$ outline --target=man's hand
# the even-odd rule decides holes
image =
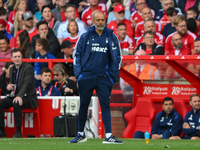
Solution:
[[[183,125],[183,128],[187,129],[191,128],[189,124],[185,122]]]
[[[63,92],[70,93],[68,92],[73,93],[73,90],[67,87],[63,90],[65,91]]]
[[[41,75],[37,75],[34,77],[38,80],[42,80],[40,79],[41,77]]]
[[[161,135],[155,134],[153,134],[152,137],[152,139],[161,139],[162,138]]]
[[[39,34],[40,36],[40,38],[44,38],[47,39],[47,33],[43,32]]]
[[[70,76],[69,79],[73,80],[75,82],[78,80],[74,77],[76,76]]]
[[[10,91],[14,90],[14,88],[15,84],[8,84],[7,86],[7,90]]]
[[[135,28],[137,24],[135,20],[131,20],[133,27]]]
[[[23,104],[22,98],[18,96],[13,99],[13,103],[15,103],[19,102],[19,105],[22,106]]]

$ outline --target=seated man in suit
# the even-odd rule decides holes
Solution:
[[[198,94],[194,94],[190,96],[190,102],[189,102],[192,107],[192,110],[188,112],[185,116],[183,126],[182,125],[183,129],[183,135],[185,136],[174,136],[169,139],[200,139],[200,118],[199,120],[200,116],[200,96]]]
[[[183,124],[182,118],[174,108],[174,102],[172,98],[170,97],[165,97],[163,100],[163,106],[162,104],[163,110],[164,111],[159,112],[156,117],[156,118],[153,123],[151,133],[151,138],[154,139],[170,139],[168,138],[175,135],[179,135],[181,131],[182,127],[182,122]],[[144,132],[140,131],[136,131],[134,135],[134,138],[144,138]]]
[[[15,138],[22,137],[21,129],[22,123],[22,109],[29,108],[35,108],[38,106],[38,102],[34,84],[34,70],[32,66],[30,64],[22,62],[22,53],[20,49],[13,49],[11,52],[11,60],[13,61],[14,65],[14,66],[10,68],[10,82],[7,86],[7,90],[12,92],[11,93],[7,98],[0,100],[0,137],[6,137],[6,135],[4,127],[4,109],[7,109],[13,106],[14,110],[15,124],[17,128],[17,130],[13,137]]]

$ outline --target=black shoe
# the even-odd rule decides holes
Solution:
[[[0,131],[0,137],[6,137],[6,132],[4,131]]]
[[[19,138],[23,137],[21,132],[20,131],[16,131],[16,132],[13,136],[13,138]]]

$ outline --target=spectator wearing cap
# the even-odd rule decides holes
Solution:
[[[114,32],[117,36],[117,25],[120,23],[125,23],[127,27],[127,31],[128,31],[127,35],[132,38],[134,37],[134,28],[130,20],[125,19],[125,15],[124,14],[125,10],[124,6],[119,4],[120,5],[117,5],[115,6],[113,11],[116,18],[116,20],[110,22],[107,27],[115,31]]]
[[[77,23],[75,22],[77,21],[71,21],[68,23],[67,30],[70,34],[70,36],[62,40],[65,41],[67,40],[70,41],[73,45],[74,48],[78,40],[80,35],[77,33],[79,32]]]
[[[110,12],[109,12],[107,20],[107,24],[108,24],[112,21],[116,20],[116,18],[113,11],[112,11]],[[111,6],[113,10],[115,6],[119,4],[122,4],[122,0],[111,0]],[[129,10],[125,10],[125,17],[127,20],[131,20],[130,19],[131,14]]]
[[[0,36],[4,36],[3,35],[7,37],[9,39],[10,43],[10,47],[12,48],[16,46],[15,37],[14,39],[13,35],[9,34],[6,29],[6,24],[7,24],[5,20],[1,19],[0,20]]]
[[[55,35],[57,36],[57,34],[58,28],[61,22],[56,19],[55,18],[53,15],[52,11],[50,7],[50,5],[47,5],[43,6],[41,11],[42,13],[43,19],[44,17],[43,21],[46,21],[48,23],[48,27],[52,29]]]
[[[56,56],[56,54],[60,52],[60,44],[52,29],[50,28],[48,28],[48,23],[44,21],[39,21],[36,25],[37,29],[37,33],[39,33],[33,37],[31,41],[31,46],[34,50],[35,49],[36,41],[39,38],[43,38],[48,39],[50,44],[49,45],[47,51],[48,49],[48,53],[49,52],[55,56]]]
[[[56,55],[56,58],[59,59],[72,59],[73,49],[74,51],[73,45],[70,41],[66,40],[67,41],[63,41],[61,45],[61,52]],[[67,63],[63,63],[63,64],[65,67],[67,71],[67,75],[68,74],[70,79],[76,82],[76,80],[74,76],[74,74],[73,63],[71,63],[65,62]]]
[[[31,42],[33,36],[37,35],[38,33],[37,34],[37,29],[34,27],[33,22],[33,16],[31,12],[24,12],[22,16],[22,20],[24,25],[24,29],[21,30],[16,33],[16,40],[18,36],[22,31],[27,30],[28,32],[28,34]]]

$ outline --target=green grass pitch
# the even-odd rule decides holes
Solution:
[[[87,143],[70,144],[67,142],[73,138],[20,138],[16,139],[10,138],[0,138],[0,150],[146,150],[144,149],[153,150],[171,149],[182,150],[199,150],[200,148],[200,140],[150,140],[150,144],[146,145],[144,140],[126,139],[122,139],[120,140],[124,140],[124,144],[102,144],[103,139],[88,139]],[[170,148],[165,148],[166,145],[170,146],[168,147]]]

